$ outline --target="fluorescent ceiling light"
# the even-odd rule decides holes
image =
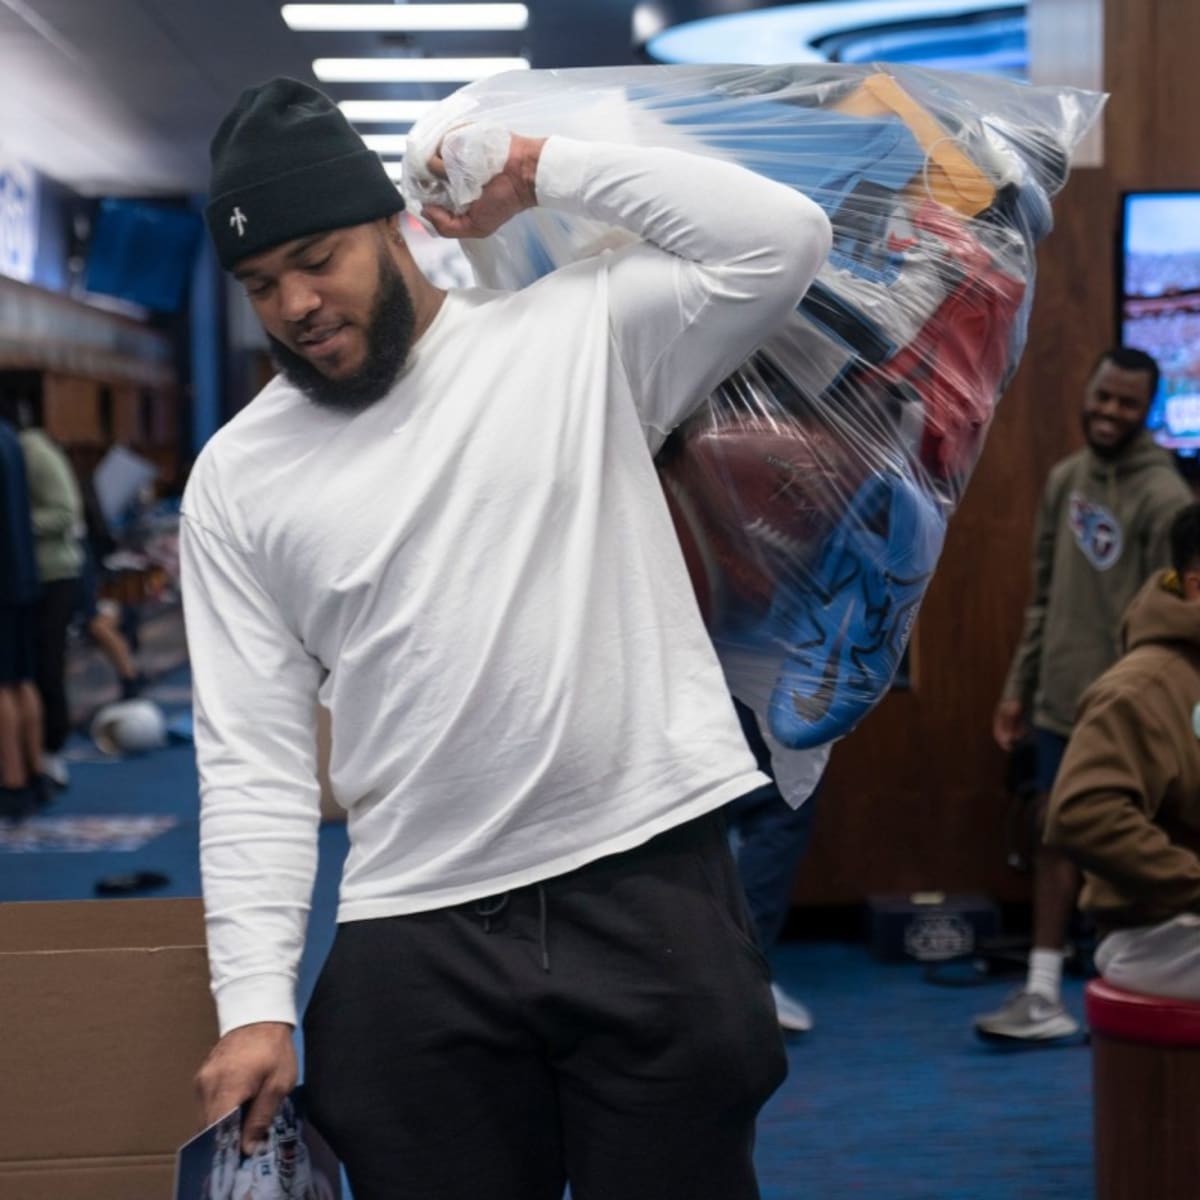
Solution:
[[[396,134],[394,135],[367,135],[363,139],[367,148],[381,154],[402,154],[406,151],[407,135]]]
[[[386,100],[348,100],[340,103],[339,107],[349,121],[359,123],[411,123],[416,121],[437,103],[433,101],[409,100],[390,101]]]
[[[528,69],[529,61],[522,57],[492,58],[389,58],[323,58],[313,61],[313,72],[321,82],[343,83],[386,82],[469,82],[512,70]]]
[[[403,169],[403,160],[384,160],[382,164],[390,179],[397,182],[402,181]]]
[[[527,5],[518,3],[308,4],[295,3],[282,5],[282,18],[291,29],[299,31],[349,31],[428,32],[464,30],[499,31],[519,31],[527,28],[529,16]]]

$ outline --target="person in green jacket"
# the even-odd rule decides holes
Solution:
[[[1160,379],[1156,360],[1138,350],[1120,347],[1102,353],[1088,381],[1081,415],[1086,447],[1058,463],[1050,473],[1038,512],[1034,542],[1032,591],[1023,631],[993,723],[994,738],[1005,752],[1031,733],[1035,742],[1039,799],[1034,828],[1044,829],[1045,810],[1083,692],[1120,656],[1120,629],[1124,611],[1150,575],[1170,563],[1169,530],[1172,519],[1193,498],[1168,453],[1156,445],[1144,425]],[[1060,1002],[1063,948],[1082,879],[1076,867],[1060,852],[1040,844],[1034,860],[1034,937],[1026,983],[999,1010],[979,1016],[974,1024],[981,1037],[1037,1044],[1076,1034],[1080,1026]]]
[[[18,425],[20,442],[25,459],[40,592],[36,608],[36,682],[44,708],[44,750],[41,770],[61,787],[68,783],[68,774],[60,752],[71,729],[66,688],[66,652],[68,628],[78,599],[83,558],[81,537],[84,527],[82,497],[68,457],[36,423],[29,399],[9,394],[0,402],[0,412]]]

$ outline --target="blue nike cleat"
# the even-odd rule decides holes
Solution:
[[[899,666],[920,602],[940,554],[947,521],[937,505],[910,477],[887,472],[875,475],[856,494],[848,512],[830,536],[803,590],[786,589],[777,594],[767,619],[771,634],[789,648],[768,706],[767,717],[772,734],[784,745],[797,750],[822,745],[850,731],[886,692]]]

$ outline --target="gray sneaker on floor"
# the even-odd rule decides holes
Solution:
[[[813,1019],[809,1010],[804,1004],[786,992],[774,982],[771,987],[776,1009],[778,1022],[781,1028],[788,1032],[807,1032],[812,1029]]]
[[[1060,1002],[1049,1000],[1039,994],[1020,989],[1012,994],[1001,1008],[978,1017],[975,1022],[975,1030],[980,1037],[989,1040],[1031,1043],[1047,1042],[1075,1035],[1080,1031],[1079,1023],[1068,1013]]]

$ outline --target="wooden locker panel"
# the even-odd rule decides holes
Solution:
[[[178,398],[176,389],[163,387],[150,390],[145,393],[143,400],[143,410],[145,414],[146,440],[148,445],[164,449],[176,449],[178,444],[179,428]]]
[[[47,371],[43,381],[43,424],[50,437],[63,444],[99,444],[105,441],[100,416],[100,398],[101,384],[94,380]]]
[[[116,443],[136,448],[145,441],[145,433],[142,412],[141,389],[135,384],[123,384],[111,388],[112,440]]]

